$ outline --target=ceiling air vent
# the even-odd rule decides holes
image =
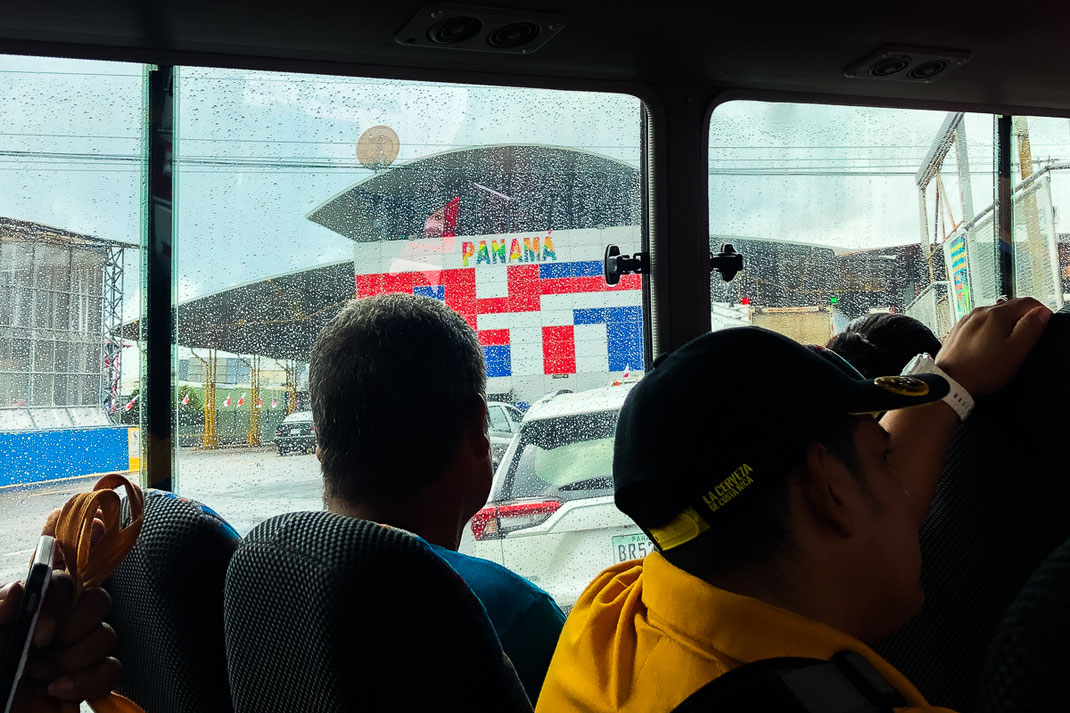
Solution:
[[[538,50],[563,29],[568,21],[566,16],[552,14],[451,4],[434,4],[424,8],[396,34],[395,39],[401,45],[522,54],[530,54]]]
[[[888,46],[880,48],[845,70],[844,75],[849,78],[872,79],[929,83],[941,78],[953,70],[969,61],[970,56],[969,52],[934,48],[897,46]]]

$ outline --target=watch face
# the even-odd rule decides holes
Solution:
[[[920,354],[912,358],[903,369],[902,374],[909,374],[913,372],[920,364],[924,355]]]

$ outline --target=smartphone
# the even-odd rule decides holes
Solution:
[[[0,653],[0,703],[3,703],[2,713],[10,712],[18,682],[21,678],[30,649],[33,633],[43,604],[54,565],[55,541],[53,537],[41,536],[26,580],[22,597],[7,638],[5,650]]]

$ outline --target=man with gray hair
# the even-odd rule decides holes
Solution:
[[[436,299],[405,294],[388,294],[351,301],[320,333],[311,353],[310,392],[325,489],[325,506],[329,511],[403,528],[421,537],[459,573],[483,605],[533,704],[537,698],[565,618],[549,595],[524,578],[495,563],[456,552],[464,526],[488,499],[493,474],[488,429],[484,353],[471,326],[457,313]]]

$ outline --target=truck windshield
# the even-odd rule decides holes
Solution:
[[[613,441],[618,414],[616,410],[534,421],[526,424],[521,433],[507,483],[508,499],[539,497],[549,495],[564,499],[571,499],[609,494],[612,490],[612,465]]]

